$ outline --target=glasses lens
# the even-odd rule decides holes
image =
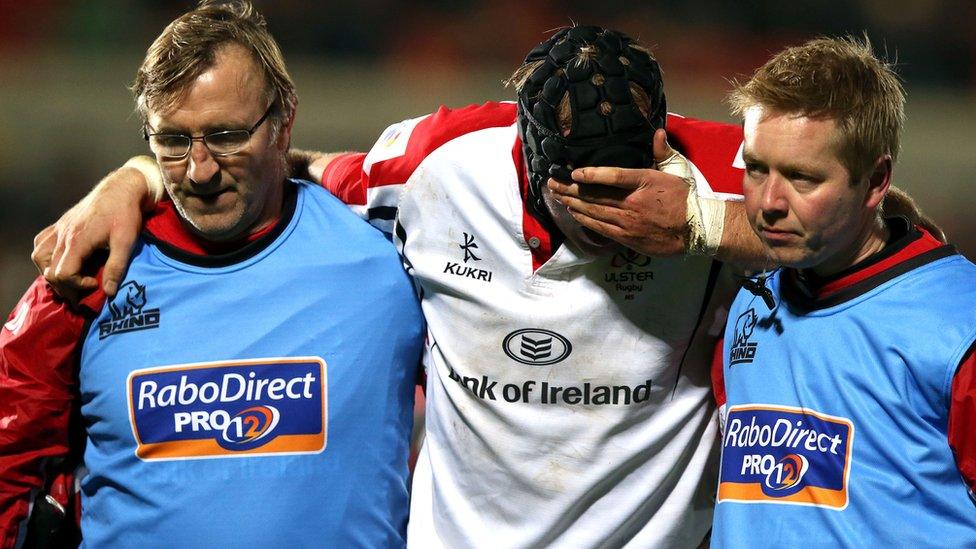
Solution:
[[[227,155],[235,153],[241,150],[248,142],[251,134],[246,130],[235,130],[222,132],[206,135],[204,139],[206,145],[212,153],[219,155]]]
[[[172,135],[164,135],[154,135],[150,136],[149,142],[151,150],[157,155],[161,157],[172,158],[180,158],[185,156],[191,145],[191,140],[188,136]]]

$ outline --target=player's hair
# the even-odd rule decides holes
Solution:
[[[734,87],[728,98],[733,116],[743,117],[750,108],[757,106],[767,111],[795,114],[817,119],[835,119],[839,129],[839,156],[855,182],[869,174],[878,158],[886,154],[896,161],[900,145],[900,134],[904,121],[905,92],[891,64],[876,57],[866,36],[861,40],[850,36],[839,38],[818,38],[799,46],[786,49],[773,57],[744,84],[733,81]]]
[[[521,92],[523,87],[529,78],[541,65],[545,63],[545,59],[525,63],[515,70],[511,76],[504,81],[505,86],[513,88],[517,94]],[[635,103],[642,115],[646,118],[650,116],[651,100],[647,92],[639,85],[634,82],[629,82],[628,86]],[[556,109],[557,119],[559,125],[562,130],[567,131],[571,128],[571,109],[568,90],[563,96]],[[593,61],[595,56],[591,50],[583,46],[571,62],[581,66]],[[631,43],[628,47],[646,54],[653,59],[650,51],[641,45]]]
[[[151,111],[167,112],[180,103],[194,79],[213,66],[217,52],[227,45],[235,44],[247,49],[264,74],[266,85],[264,96],[266,103],[273,103],[272,114],[268,122],[272,124],[272,135],[276,136],[281,123],[292,116],[298,103],[295,87],[287,71],[282,53],[267,27],[265,19],[249,2],[238,0],[224,3],[210,0],[204,0],[193,10],[182,15],[169,24],[150,46],[131,89],[136,99],[136,107],[145,124]]]

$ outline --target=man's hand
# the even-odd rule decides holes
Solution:
[[[690,171],[681,170],[675,175],[652,169],[629,169],[606,167],[588,167],[573,170],[571,183],[550,179],[548,185],[558,199],[581,225],[614,240],[639,253],[654,256],[667,256],[684,254],[688,247],[689,229],[687,221],[687,202],[690,185],[684,178],[690,176]],[[675,154],[668,144],[664,130],[658,130],[653,137],[653,151],[656,162],[667,162]]]
[[[72,301],[97,287],[97,279],[82,273],[82,264],[98,250],[108,248],[110,253],[102,275],[102,286],[106,294],[114,296],[125,273],[132,247],[140,231],[143,209],[150,210],[155,202],[148,189],[146,179],[138,168],[124,167],[109,174],[80,202],[67,211],[55,224],[44,229],[35,237],[32,260],[46,279],[60,295]]]
[[[911,223],[922,227],[928,231],[934,237],[943,243],[947,243],[948,239],[942,228],[931,218],[923,213],[921,209],[910,195],[892,185],[891,185],[882,205],[882,213],[886,216],[895,216],[899,215],[908,218]]]
[[[321,183],[326,166],[337,157],[343,154],[348,154],[343,152],[333,153],[328,153],[297,149],[290,149],[287,156],[291,177],[309,180],[319,183]]]

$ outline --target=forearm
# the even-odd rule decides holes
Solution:
[[[714,256],[718,260],[731,264],[744,270],[757,270],[775,267],[769,264],[769,258],[759,238],[752,229],[745,211],[743,202],[739,201],[726,201],[724,228],[721,238],[721,243]]]
[[[296,149],[291,149],[288,153],[288,160],[291,176],[300,179],[305,179],[321,183],[323,174],[329,163],[337,157],[345,153],[341,152],[329,153]]]
[[[144,212],[150,212],[165,193],[161,172],[157,163],[154,158],[144,155],[140,155],[131,158],[120,168],[112,172],[102,179],[89,196],[95,195],[99,188],[117,182],[131,187],[137,196],[143,191],[140,202],[140,209]]]

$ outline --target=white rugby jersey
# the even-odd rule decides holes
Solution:
[[[330,163],[323,178],[325,185],[394,239],[420,294],[428,326],[426,436],[414,478],[407,544],[417,547],[636,546],[695,547],[710,529],[717,460],[717,426],[709,386],[709,365],[714,339],[723,325],[715,310],[729,302],[732,292],[718,284],[720,265],[705,257],[650,258],[630,252],[599,258],[583,257],[568,242],[550,251],[550,237],[522,207],[526,183],[513,103],[491,103],[455,110],[446,110],[390,126],[367,155],[345,155]],[[699,163],[699,191],[734,200],[741,195],[741,170],[732,166],[742,139],[738,127],[669,116],[669,141]]]

